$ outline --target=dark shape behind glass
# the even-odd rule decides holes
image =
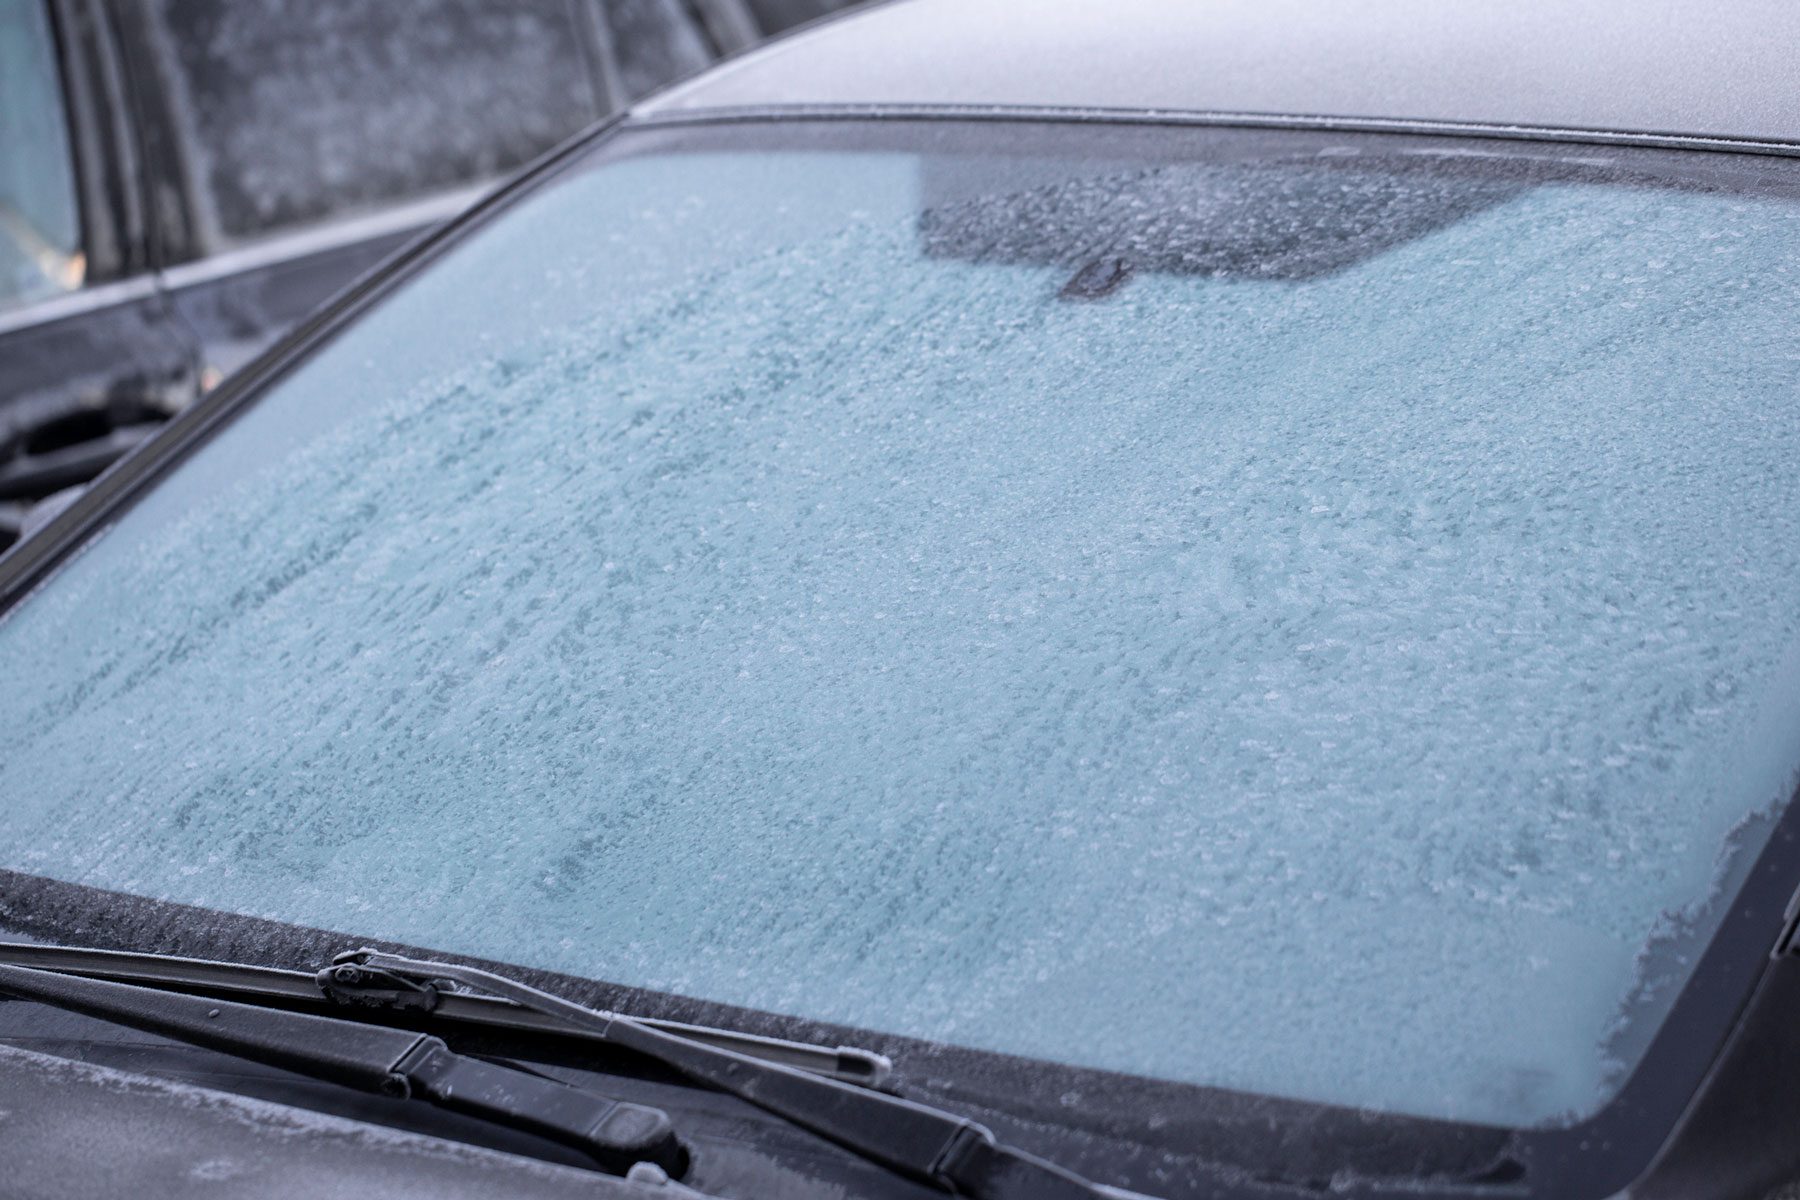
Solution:
[[[1489,178],[1446,179],[1443,164],[1389,160],[1186,164],[1113,171],[1019,190],[1010,179],[987,194],[967,194],[979,185],[968,164],[957,163],[952,184],[940,159],[926,159],[922,184],[926,205],[918,229],[928,255],[983,263],[1058,266],[1075,273],[1061,293],[1067,299],[1094,299],[1115,293],[1136,271],[1262,280],[1302,281],[1324,277],[1432,233],[1517,196],[1528,184]],[[958,198],[939,199],[953,189]]]

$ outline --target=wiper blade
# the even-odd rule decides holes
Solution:
[[[316,974],[268,967],[159,954],[25,943],[0,943],[0,963],[131,983],[171,984],[249,997],[312,1001],[324,999],[428,1010],[437,1018],[492,1027],[591,1038],[591,1033],[560,1018],[497,996],[418,989],[416,999],[405,995],[386,996],[378,987],[341,984],[323,988]],[[638,1017],[644,1024],[692,1039],[865,1087],[882,1088],[890,1085],[892,1066],[885,1056],[860,1047],[831,1047],[655,1018]]]
[[[441,980],[502,997],[589,1030],[609,1043],[638,1052],[695,1082],[736,1096],[887,1167],[973,1200],[1093,1200],[1126,1194],[1091,1182],[1036,1155],[999,1143],[989,1129],[967,1118],[890,1094],[858,1088],[667,1032],[633,1017],[591,1009],[493,973],[456,964],[407,958],[364,948],[340,955],[320,975],[322,985],[360,987],[372,982],[379,988],[436,987]]]
[[[677,1176],[684,1170],[686,1156],[667,1115],[658,1109],[617,1100],[521,1069],[459,1055],[438,1038],[416,1032],[23,967],[0,964],[0,990],[368,1092],[421,1100],[498,1125],[538,1134],[584,1151],[606,1169],[622,1174],[638,1162],[650,1162]]]
[[[704,1086],[725,1091],[887,1167],[972,1200],[1116,1200],[1131,1193],[1099,1185],[1020,1149],[998,1143],[991,1131],[972,1120],[833,1076],[849,1073],[888,1075],[887,1059],[867,1051],[813,1046],[590,1009],[497,974],[446,962],[415,960],[367,949],[342,954],[316,976],[270,968],[157,955],[26,944],[0,944],[0,963],[22,964],[27,970],[0,965],[0,988],[16,990],[9,981],[18,976],[80,984],[121,978],[268,998],[318,1001],[322,991],[342,1001],[427,1010],[433,1017],[572,1035],[628,1048]],[[332,1029],[361,1028],[356,1022],[317,1017]],[[158,993],[221,1009],[229,1002]],[[420,1035],[387,1030],[395,1036],[417,1040]],[[31,994],[48,1000],[42,985]]]

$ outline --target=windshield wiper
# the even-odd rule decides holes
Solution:
[[[634,1017],[590,1009],[500,975],[452,963],[412,959],[368,949],[340,953],[320,974],[321,987],[371,988],[378,992],[439,986],[443,982],[473,988],[555,1016],[671,1068],[693,1082],[730,1093],[889,1168],[974,1200],[1089,1200],[1130,1194],[1095,1184],[1048,1161],[999,1142],[985,1126],[949,1112],[889,1094],[867,1090],[744,1055],[656,1028]]]
[[[388,997],[371,979],[364,987],[322,983],[322,974],[161,954],[30,943],[0,943],[0,963],[131,983],[169,984],[255,998],[318,1001],[324,999],[431,1011],[443,1019],[497,1028],[550,1033],[596,1041],[586,1030],[540,1010],[491,995],[480,995],[429,987],[408,987]],[[885,1056],[860,1047],[833,1047],[641,1016],[642,1023],[689,1038],[869,1088],[890,1087],[892,1065]]]
[[[749,1054],[685,1032],[688,1028],[587,1008],[500,975],[451,963],[412,959],[365,949],[339,955],[314,978],[305,977],[312,1000],[321,989],[341,1000],[414,1008],[439,1016],[480,1003],[505,1005],[518,1014],[518,1027],[574,1030],[658,1062],[696,1083],[732,1094],[888,1168],[972,1200],[1111,1200],[1132,1194],[1098,1185],[1035,1155],[1004,1144],[977,1122],[940,1109]],[[370,1034],[369,1055],[344,1064],[334,1045],[324,1066],[379,1089],[399,1087],[396,1065],[465,1066],[467,1079],[496,1071],[608,1103],[612,1101],[524,1072],[454,1055],[438,1038],[363,1025],[353,1020],[311,1016],[82,977],[124,963],[84,961],[82,975],[0,965],[0,988],[263,1061],[317,1074],[307,1054],[350,1034]],[[167,959],[162,981],[198,987],[245,989],[245,972],[252,973],[266,994],[290,995],[291,973],[199,960]],[[250,1037],[222,1038],[220,1021],[229,1010],[232,1030],[253,1026],[259,1017],[311,1022],[299,1043]],[[54,947],[0,945],[0,962],[60,958],[66,968],[80,952]],[[567,1128],[521,1125],[533,1115],[489,1110],[498,1119],[566,1137]],[[406,1076],[405,1088],[431,1099],[429,1070],[423,1087]],[[136,955],[133,968],[145,971],[152,956]]]
[[[527,1071],[456,1054],[439,1038],[411,1031],[30,968],[0,964],[0,990],[357,1089],[403,1099],[418,1099],[498,1125],[541,1135],[585,1152],[605,1169],[622,1174],[638,1162],[650,1162],[677,1176],[684,1171],[686,1156],[666,1112],[615,1099]]]

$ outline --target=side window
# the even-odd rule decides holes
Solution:
[[[853,6],[858,0],[747,0],[748,5],[758,24],[765,34],[772,35],[839,10]]]
[[[635,99],[671,81],[702,70],[713,58],[699,24],[679,0],[590,0],[598,19],[605,23],[611,57],[618,72],[621,89],[627,97]]]
[[[85,272],[68,129],[53,38],[43,0],[0,0],[0,310],[80,287]]]
[[[603,112],[574,7],[565,0],[409,0],[405,3],[323,0],[249,4],[239,0],[148,0],[150,31],[186,162],[201,243],[210,250],[340,216],[364,212],[493,178],[527,160],[591,122]]]

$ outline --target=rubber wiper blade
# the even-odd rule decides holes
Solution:
[[[338,955],[320,974],[322,987],[338,981],[355,988],[375,975],[381,987],[437,987],[445,983],[471,988],[550,1014],[673,1069],[690,1081],[735,1095],[870,1160],[954,1194],[980,1200],[1115,1200],[1126,1193],[1099,1185],[1040,1157],[998,1142],[990,1130],[967,1118],[894,1095],[855,1087],[665,1031],[633,1017],[585,1007],[501,975],[453,963],[411,959],[366,948]]]
[[[20,996],[368,1092],[421,1100],[501,1126],[537,1134],[583,1151],[604,1169],[622,1174],[638,1162],[650,1162],[677,1176],[685,1170],[686,1156],[667,1114],[658,1109],[625,1102],[520,1069],[459,1055],[437,1037],[399,1029],[18,966],[0,964],[0,990]]]
[[[206,989],[237,996],[314,1002],[329,998],[337,1001],[400,1008],[428,1009],[437,1018],[491,1027],[591,1038],[588,1032],[557,1017],[493,996],[439,990],[414,996],[386,995],[381,988],[340,985],[323,990],[315,973],[163,954],[34,943],[0,943],[0,963],[110,980]],[[893,1067],[885,1056],[860,1047],[822,1045],[743,1033],[727,1029],[642,1017],[643,1023],[686,1037],[873,1089],[889,1086]]]

